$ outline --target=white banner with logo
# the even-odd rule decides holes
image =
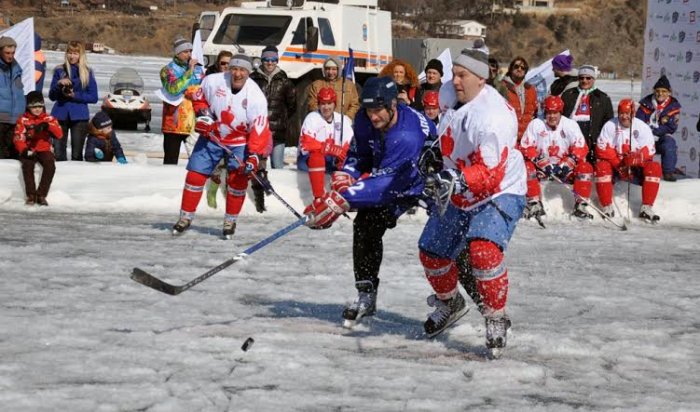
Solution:
[[[14,25],[7,29],[0,31],[0,35],[13,38],[17,44],[15,55],[15,59],[22,68],[22,79],[24,86],[24,93],[26,94],[35,89],[34,72],[34,29],[33,18],[28,18]]]
[[[682,104],[680,124],[674,136],[678,144],[678,168],[691,177],[699,177],[700,169],[700,133],[696,128],[700,111],[700,0],[648,0],[647,18],[645,36],[644,63],[642,78],[642,97],[652,93],[653,86],[661,75],[665,74],[670,81],[674,96]]]

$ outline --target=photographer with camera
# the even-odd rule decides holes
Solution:
[[[82,43],[77,41],[70,41],[66,50],[64,63],[55,68],[49,92],[49,99],[55,102],[51,113],[59,122],[63,131],[64,139],[54,139],[53,144],[56,161],[67,161],[67,137],[70,130],[71,146],[71,160],[83,161],[83,150],[87,134],[89,115],[88,104],[95,104],[98,99],[98,93],[97,86],[93,72],[88,66],[84,47]]]

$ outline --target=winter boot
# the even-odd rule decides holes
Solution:
[[[506,348],[507,338],[507,332],[511,325],[510,319],[504,313],[494,314],[494,315],[485,317],[486,341],[486,347],[491,350],[492,355],[496,358],[500,357],[501,351]]]
[[[173,227],[173,229],[172,234],[175,236],[180,235],[190,227],[191,223],[191,219],[186,217],[182,216]]]
[[[639,218],[646,221],[651,223],[655,223],[659,221],[660,217],[657,215],[655,213],[649,205],[642,205],[639,215]]]
[[[432,338],[440,333],[464,315],[467,311],[465,301],[461,293],[458,292],[453,298],[442,300],[438,299],[436,295],[429,296],[427,300],[428,305],[435,308],[434,312],[430,314],[428,318],[424,323],[424,329],[427,335]]]
[[[376,284],[370,280],[357,281],[355,285],[358,292],[357,298],[343,310],[342,316],[345,320],[343,326],[347,328],[351,328],[364,317],[374,315],[376,311],[376,304],[378,284],[378,278]]]
[[[235,232],[236,226],[236,222],[232,220],[226,219],[225,218],[222,233],[222,235],[224,239],[228,240],[232,239],[233,236]]]
[[[25,201],[25,205],[30,206],[32,206],[36,204],[36,196],[34,195],[29,195],[31,196],[27,196]]]
[[[265,202],[265,194],[264,190],[260,187],[253,186],[254,202],[256,210],[258,213],[262,213],[266,211]]]
[[[615,213],[613,205],[609,205],[607,206],[603,206],[602,209],[603,213],[607,216],[611,218],[615,216]]]
[[[663,173],[663,180],[669,182],[676,182],[677,180],[673,172],[666,172],[668,173]]]
[[[47,206],[49,205],[44,196],[41,196],[37,195],[37,199],[36,201],[38,205],[43,206]]]
[[[582,201],[578,201],[580,202],[576,202],[576,204],[572,213],[572,216],[576,217],[580,219],[593,219],[593,215],[586,210],[587,203]]]

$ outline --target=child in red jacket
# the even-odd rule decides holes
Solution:
[[[40,92],[32,91],[26,96],[26,111],[17,121],[14,134],[14,146],[20,154],[20,158],[25,185],[26,198],[25,205],[32,205],[36,204],[48,206],[46,199],[55,171],[55,158],[53,152],[51,137],[58,139],[63,138],[63,132],[57,120],[46,113],[43,96]],[[34,169],[37,162],[42,166],[43,170],[38,189],[36,186],[34,176]]]

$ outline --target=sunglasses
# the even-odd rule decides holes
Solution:
[[[580,80],[589,81],[593,79],[593,77],[589,76],[581,76],[577,78]]]
[[[515,64],[514,66],[513,64],[513,69],[520,69],[525,70],[529,69],[524,65],[520,64]]]
[[[263,58],[262,61],[262,62],[267,63],[277,63],[278,61],[278,59],[267,58]]]
[[[229,66],[229,62],[225,61],[222,61],[217,64],[220,66]]]

